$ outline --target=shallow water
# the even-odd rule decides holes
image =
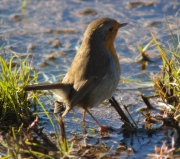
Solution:
[[[28,0],[24,9],[21,8],[22,2],[18,0],[1,0],[0,5],[0,46],[4,44],[6,49],[10,49],[23,55],[29,53],[33,55],[32,67],[36,68],[41,73],[39,77],[39,82],[52,81],[59,80],[66,72],[77,50],[81,43],[83,33],[90,22],[101,17],[108,17],[113,18],[123,23],[128,22],[127,26],[120,29],[117,36],[115,43],[116,50],[118,54],[121,65],[121,81],[114,95],[118,101],[122,100],[124,104],[129,105],[129,109],[135,120],[138,120],[139,114],[136,109],[145,106],[140,97],[141,92],[147,95],[151,95],[154,93],[153,84],[150,79],[150,76],[160,71],[161,60],[156,47],[152,45],[147,52],[153,62],[149,63],[145,71],[142,71],[140,63],[135,63],[138,59],[139,52],[136,45],[145,46],[151,39],[151,33],[155,35],[159,40],[166,44],[171,41],[165,21],[165,16],[174,30],[176,26],[174,19],[177,12],[180,8],[180,2],[176,0],[166,1],[168,0],[140,1],[133,0],[129,1],[125,0],[118,1],[106,0],[102,1],[98,0],[90,0],[86,1],[80,0],[70,0],[64,1],[52,0],[44,0],[38,1]],[[100,138],[100,142],[105,142],[110,147],[114,145],[112,150],[115,151],[120,142],[125,142],[127,146],[132,147],[134,151],[129,158],[145,157],[147,153],[153,153],[154,145],[162,145],[163,131],[149,139],[145,134],[139,134],[126,139],[121,133],[119,135],[116,131],[111,133],[109,139],[103,139],[97,132],[93,133],[93,138],[89,138],[88,143],[93,144],[95,140]],[[119,128],[123,125],[114,109],[107,104],[104,104],[91,110],[96,117],[105,125],[110,125],[116,128]],[[74,134],[82,136],[83,128],[81,121],[81,110],[77,109],[70,113],[65,117],[65,122],[67,126],[66,131],[70,139]],[[53,131],[48,119],[42,115],[43,123],[46,127],[47,132]],[[87,127],[97,127],[89,116],[87,118]],[[47,110],[51,110],[54,108],[48,105],[49,101],[45,98],[45,104],[47,104]],[[55,46],[51,41],[55,38],[59,39],[59,43]],[[144,142],[139,142],[138,138],[145,138]],[[151,102],[156,105],[158,99]],[[91,129],[88,129],[88,135],[91,134]],[[143,120],[142,115],[139,119]]]

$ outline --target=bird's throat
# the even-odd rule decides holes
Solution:
[[[108,51],[114,59],[118,70],[120,71],[120,65],[118,57],[116,51],[114,47],[114,44],[112,44],[105,42],[105,46]]]

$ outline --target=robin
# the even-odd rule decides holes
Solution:
[[[108,127],[101,125],[90,112],[88,109],[97,106],[101,103],[106,99],[110,97],[115,90],[118,84],[120,77],[120,65],[116,51],[114,47],[114,41],[116,37],[118,29],[128,24],[126,23],[120,23],[114,19],[108,18],[100,18],[90,23],[85,31],[82,43],[69,69],[62,82],[62,83],[37,84],[24,86],[24,91],[37,90],[51,90],[55,94],[58,101],[62,101],[66,103],[66,109],[62,115],[63,118],[72,108],[76,107],[80,107],[84,109],[83,116],[83,121],[85,121],[86,112],[93,118],[98,125],[100,131],[107,130]]]

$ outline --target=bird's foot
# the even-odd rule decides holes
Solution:
[[[60,113],[65,110],[65,109],[62,102],[56,101],[55,100],[55,104],[54,107],[55,105],[54,110],[54,114],[56,114]]]

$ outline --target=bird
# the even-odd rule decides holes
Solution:
[[[55,94],[57,101],[64,102],[67,107],[61,117],[65,117],[70,110],[75,107],[79,107],[83,109],[83,121],[85,121],[86,113],[88,113],[95,121],[99,127],[99,132],[105,131],[110,127],[104,126],[93,116],[89,110],[90,108],[95,107],[102,103],[106,99],[110,98],[113,92],[115,91],[120,79],[121,70],[120,67],[120,63],[114,46],[114,42],[119,28],[126,26],[129,23],[121,23],[111,18],[100,18],[91,22],[88,26],[83,36],[82,43],[77,52],[73,60],[71,65],[62,81],[63,82],[47,83],[43,83],[27,85],[22,88],[26,91],[39,90],[50,90]]]

